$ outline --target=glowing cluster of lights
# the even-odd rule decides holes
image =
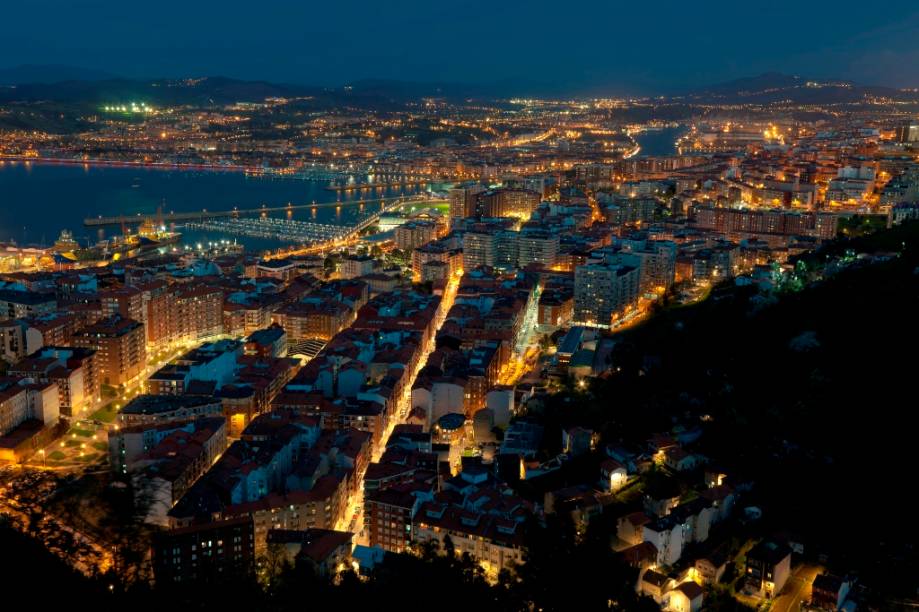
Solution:
[[[150,113],[154,112],[154,108],[144,103],[139,103],[131,102],[130,104],[124,105],[107,105],[102,108],[106,112],[140,113]]]

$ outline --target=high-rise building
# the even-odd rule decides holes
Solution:
[[[133,287],[120,287],[120,288],[99,292],[102,314],[103,318],[117,315],[123,318],[143,322],[145,318],[143,292]]]
[[[202,285],[180,289],[176,297],[176,312],[174,332],[177,340],[194,342],[201,341],[223,333],[223,316],[224,294],[220,288]]]
[[[482,217],[515,217],[527,219],[538,206],[541,199],[538,192],[520,188],[500,188],[479,193],[477,197],[476,215]]]
[[[364,514],[365,526],[370,545],[380,547],[388,551],[401,553],[409,550],[413,541],[412,518],[419,504],[418,498],[410,492],[409,487],[397,487],[367,492],[364,499]]]
[[[639,294],[639,270],[632,266],[616,264],[590,263],[575,268],[575,305],[574,318],[578,323],[605,327],[611,324],[613,315],[622,312],[627,306],[636,302]]]
[[[897,141],[903,143],[910,143],[919,142],[919,122],[914,121],[910,121],[902,124],[897,127]]]
[[[476,196],[486,190],[484,186],[477,184],[471,185],[456,187],[449,190],[448,195],[450,206],[450,223],[451,227],[455,226],[457,221],[476,214]]]
[[[463,237],[463,263],[464,269],[471,270],[481,266],[495,267],[496,263],[496,259],[498,250],[498,237],[497,232],[486,228],[487,229],[475,230],[465,233]]]
[[[642,292],[649,292],[658,289],[668,289],[674,282],[675,278],[677,245],[671,241],[641,240],[622,240],[622,247],[624,251],[638,258],[640,273],[640,288]]]
[[[73,344],[78,347],[97,350],[98,377],[103,384],[118,386],[126,383],[141,374],[146,366],[146,348],[144,327],[141,322],[115,315],[102,320],[81,330],[74,335]]]
[[[516,268],[518,259],[518,241],[519,233],[516,231],[505,229],[497,232],[496,237],[495,267],[506,269]]]
[[[157,537],[153,548],[152,563],[157,584],[202,583],[223,583],[236,579],[245,579],[253,575],[255,570],[255,541],[253,521],[250,516],[182,528],[163,533]]]
[[[518,239],[518,247],[517,264],[521,269],[531,264],[540,264],[549,269],[556,263],[559,249],[559,237],[558,233],[540,229],[524,228],[520,233]]]
[[[97,368],[96,362],[97,352],[91,349],[46,346],[10,367],[9,374],[14,376],[25,377],[41,382],[54,382],[58,388],[58,401],[61,414],[72,417],[79,416],[93,408],[98,398],[98,388],[96,372]]]
[[[804,235],[824,239],[835,238],[837,230],[837,216],[830,213],[818,213],[778,208],[760,209],[737,209],[718,207],[711,204],[702,204],[693,206],[693,217],[696,227],[722,233],[774,234],[779,235]]]
[[[174,330],[176,326],[175,315],[177,289],[163,281],[153,281],[137,287],[140,291],[143,305],[143,321],[145,326],[146,342],[151,351],[157,351],[166,347],[175,340]]]
[[[603,213],[607,222],[613,225],[617,225],[641,222],[645,223],[653,220],[657,211],[663,205],[654,197],[626,197],[621,195],[598,199],[603,207]]]
[[[434,240],[437,236],[437,225],[432,221],[417,220],[415,221],[410,221],[396,228],[394,232],[395,243],[398,248],[404,251],[411,250],[424,245]]]

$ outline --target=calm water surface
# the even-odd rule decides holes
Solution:
[[[659,130],[645,131],[639,134],[633,136],[641,148],[638,156],[657,156],[674,155],[677,153],[675,143],[678,138],[688,130],[684,127],[672,127]]]
[[[104,237],[120,233],[120,227],[84,228],[83,219],[96,216],[153,214],[161,204],[165,212],[186,212],[204,209],[221,210],[319,202],[334,202],[338,197],[336,193],[325,189],[327,182],[284,178],[249,177],[239,172],[204,172],[157,169],[123,168],[12,162],[0,162],[0,241],[14,240],[21,244],[51,244],[63,229],[69,229],[82,244],[92,244]],[[358,207],[342,207],[339,214],[332,208],[318,208],[315,213],[308,209],[293,211],[293,219],[342,224],[352,224],[360,215]],[[186,243],[221,239],[229,236],[182,231]],[[254,249],[277,248],[280,242],[239,237],[239,241]],[[366,199],[399,196],[401,190],[365,192]],[[356,195],[343,195],[341,201],[361,199]]]

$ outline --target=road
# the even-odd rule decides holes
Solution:
[[[386,448],[386,444],[395,426],[405,421],[411,411],[411,391],[418,374],[425,365],[430,354],[436,347],[436,336],[454,302],[461,277],[456,275],[448,283],[444,290],[440,304],[434,320],[434,330],[428,343],[423,349],[416,366],[410,377],[409,382],[405,385],[403,395],[399,399],[392,419],[388,419],[379,447],[374,449],[371,461],[378,462]],[[351,510],[349,515],[339,520],[334,528],[338,530],[346,530],[356,534],[355,543],[366,544],[363,532],[363,473],[353,495],[349,497],[348,506]]]
[[[94,456],[101,451],[102,457],[107,457],[109,451],[95,448],[96,443],[107,443],[107,433],[110,428],[117,431],[118,427],[116,423],[98,423],[95,414],[110,404],[115,414],[133,398],[143,393],[148,379],[163,365],[184,354],[190,349],[200,345],[197,341],[189,343],[176,343],[156,353],[148,353],[148,363],[144,370],[120,389],[116,397],[99,405],[83,409],[78,413],[78,417],[72,420],[70,428],[63,437],[54,440],[45,447],[37,452],[26,462],[27,466],[38,469],[47,469],[81,471],[85,469],[89,463],[95,462],[98,458],[88,457],[92,461],[84,461],[84,452]],[[73,440],[81,441],[83,446],[67,444]],[[215,340],[225,336],[212,338]]]
[[[527,309],[525,313],[518,340],[514,347],[512,355],[508,363],[499,374],[498,380],[499,384],[513,386],[529,371],[536,367],[539,352],[538,347],[539,336],[535,332],[538,321],[538,304],[541,291],[537,288],[527,305]]]
[[[804,564],[797,567],[789,578],[781,594],[775,598],[772,608],[773,612],[796,612],[802,609],[802,604],[810,600],[814,578],[822,572],[822,567]]]

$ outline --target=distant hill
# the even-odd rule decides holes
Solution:
[[[406,101],[429,97],[454,100],[507,98],[521,96],[540,96],[571,95],[559,84],[543,83],[517,79],[507,79],[482,83],[419,82],[379,79],[363,79],[346,85],[346,90],[356,93],[377,96],[395,101]]]
[[[418,82],[381,79],[362,79],[337,87],[319,87],[310,85],[247,80],[218,76],[176,79],[129,79],[116,77],[104,72],[66,66],[42,66],[32,65],[0,70],[0,103],[41,101],[70,105],[91,106],[136,101],[156,105],[208,105],[238,102],[259,102],[271,97],[312,98],[312,102],[302,102],[317,108],[336,106],[383,109],[400,107],[427,97],[446,99],[455,102],[471,99],[488,100],[517,97],[568,97],[575,94],[560,83],[550,84],[514,79],[483,83]],[[839,80],[818,80],[772,72],[712,85],[675,95],[670,99],[687,104],[702,103],[742,103],[765,104],[788,101],[805,104],[847,103],[863,101],[866,97],[879,96],[902,101],[919,101],[917,94],[886,87],[865,86]]]
[[[0,102],[21,102],[50,101],[58,103],[84,105],[100,105],[133,101],[157,105],[205,105],[241,102],[259,102],[272,97],[296,98],[301,97],[314,98],[317,106],[331,105],[382,108],[398,106],[427,97],[433,97],[460,100],[471,98],[492,99],[506,95],[510,96],[522,88],[509,83],[477,85],[442,83],[424,83],[371,79],[356,81],[339,88],[327,88],[304,85],[242,80],[219,76],[211,76],[199,78],[142,80],[112,78],[93,80],[69,80],[52,83],[25,83],[0,88]]]
[[[917,100],[916,94],[888,87],[876,86],[867,86],[840,79],[810,79],[795,75],[788,75],[776,72],[771,72],[751,77],[746,77],[693,90],[679,97],[700,102],[744,103],[767,104],[782,101],[805,104],[846,103],[857,102],[873,96],[886,97],[899,100]]]
[[[46,65],[24,64],[15,67],[0,69],[0,85],[47,84],[58,83],[68,81],[98,81],[118,78],[114,74],[101,71],[66,65]]]
[[[776,72],[769,72],[754,76],[741,78],[706,86],[693,91],[698,94],[707,93],[734,94],[741,92],[757,92],[775,88],[784,89],[803,85],[807,81],[798,76],[788,75]]]
[[[54,83],[28,83],[0,90],[0,101],[31,101],[44,100],[70,104],[95,105],[133,101],[144,102],[155,105],[191,104],[224,104],[236,102],[258,102],[270,97],[296,97],[320,94],[323,90],[312,87],[268,83],[263,81],[246,81],[220,77],[205,77],[194,79],[172,80],[131,80],[127,79],[73,80]]]

